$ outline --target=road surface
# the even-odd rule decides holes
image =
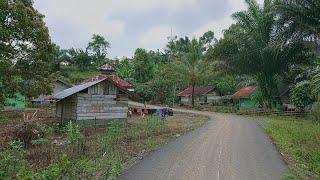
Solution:
[[[169,143],[146,157],[121,175],[118,179],[139,180],[177,180],[183,179],[192,180],[211,180],[215,179],[219,180],[230,179],[243,180],[266,179],[274,180],[281,179],[287,170],[286,165],[272,143],[264,133],[255,121],[241,116],[222,114],[207,112],[201,112],[182,110],[177,110],[179,111],[196,113],[210,116],[210,121],[203,127],[193,132],[187,134]]]

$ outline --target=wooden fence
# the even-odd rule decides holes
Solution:
[[[237,112],[237,114],[244,115],[254,115],[258,116],[269,115],[277,116],[288,117],[293,117],[297,118],[304,117],[307,115],[307,112],[303,111],[285,111],[273,110],[253,109],[249,109],[247,110],[241,110]]]

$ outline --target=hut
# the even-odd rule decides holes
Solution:
[[[204,104],[209,103],[215,100],[220,98],[220,94],[219,93],[215,88],[211,87],[195,87],[194,90],[194,100],[196,104]],[[188,105],[192,104],[192,96],[193,88],[191,87],[188,88],[178,94],[178,96],[180,99],[180,104],[183,105]]]
[[[88,79],[82,82],[81,84],[57,93],[54,97],[57,101],[56,106],[56,116],[60,121],[64,122],[72,120],[74,121],[93,120],[104,120],[125,119],[127,118],[128,104],[128,100],[127,95],[130,89],[134,89],[132,85],[124,80],[112,74],[114,71],[112,67],[103,66],[100,69],[102,73],[94,77]]]
[[[246,86],[248,87],[244,87],[237,91],[232,97],[233,101],[236,102],[240,109],[241,108],[246,108],[244,109],[253,108],[258,108],[260,104],[258,101],[252,98],[253,96],[257,91],[257,86]]]

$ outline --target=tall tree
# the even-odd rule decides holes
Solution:
[[[110,44],[104,37],[100,35],[94,34],[89,43],[87,47],[87,50],[90,55],[94,56],[94,62],[96,65],[100,65],[106,60],[106,56],[108,53],[108,49],[110,48]]]
[[[194,107],[195,103],[194,95],[195,93],[195,87],[202,84],[202,83],[206,78],[210,78],[214,70],[213,66],[209,62],[208,63],[204,57],[203,47],[201,43],[196,39],[192,39],[190,43],[188,45],[185,50],[186,52],[180,57],[179,57],[173,62],[170,65],[172,75],[177,79],[179,83],[182,83],[192,87],[192,104]]]
[[[42,94],[49,94],[51,89],[50,87],[53,81],[53,77],[49,72],[52,59],[52,46],[47,28],[43,20],[44,16],[39,13],[33,6],[33,2],[30,0],[17,0],[13,1],[9,0],[4,0],[0,2],[0,83],[0,104],[3,104],[5,98],[11,95],[15,92],[20,91],[30,98]]]
[[[135,58],[134,65],[134,71],[133,76],[135,80],[139,83],[145,83],[151,80],[155,75],[155,62],[153,58],[152,57],[154,53],[155,52],[148,52],[144,49],[139,48],[135,51],[134,60]]]
[[[308,79],[311,82],[314,95],[318,97],[320,96],[320,74],[319,72],[320,64],[320,17],[319,11],[320,11],[320,0],[306,0],[302,1],[298,0],[277,0],[273,9],[278,17],[278,22],[279,26],[283,27],[283,32],[286,36],[289,42],[298,37],[302,37],[305,41],[305,43],[309,49],[310,53],[314,55],[314,63],[307,68],[311,69],[309,77],[312,77]],[[299,74],[296,76],[300,76],[300,72]],[[297,88],[300,86],[297,84]]]
[[[225,59],[235,73],[250,75],[256,78],[266,106],[271,108],[271,103],[275,96],[278,95],[277,86],[277,77],[282,76],[291,67],[297,64],[304,62],[305,49],[303,43],[303,39],[301,38],[294,39],[294,41],[287,41],[287,39],[279,35],[282,29],[277,27],[275,24],[275,15],[269,11],[273,5],[272,1],[268,0],[265,0],[262,8],[255,0],[245,0],[248,5],[248,10],[235,13],[232,17],[236,20],[236,24],[232,25],[225,33],[224,39],[220,41],[216,50],[220,55],[220,59]]]

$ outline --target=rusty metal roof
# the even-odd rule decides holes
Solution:
[[[99,67],[99,70],[104,71],[115,71],[115,70],[112,66],[105,64],[107,65],[103,65]]]
[[[194,91],[194,95],[197,96],[201,96],[206,94],[212,91],[213,90],[215,89],[212,87],[195,87]],[[187,89],[183,91],[178,94],[178,97],[186,97],[192,95],[193,88],[191,87],[187,88]]]
[[[134,86],[126,81],[115,75],[109,75],[103,74],[99,74],[99,75],[92,77],[83,81],[82,82],[82,83],[86,83],[95,81],[104,79],[108,79],[112,81],[117,85],[125,89],[129,89],[134,87]]]
[[[253,94],[256,92],[257,86],[246,86],[248,87],[244,87],[242,88],[233,95],[233,98],[248,98]]]

